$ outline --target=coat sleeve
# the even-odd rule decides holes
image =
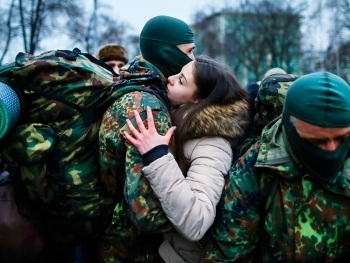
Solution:
[[[173,156],[169,154],[158,159],[143,169],[145,175],[149,181],[153,190],[160,200],[163,209],[169,219],[178,232],[191,241],[197,241],[201,239],[213,222],[216,214],[216,206],[220,199],[225,180],[224,178],[231,166],[232,162],[232,152],[230,144],[222,138],[216,137],[191,140],[185,144],[185,151],[190,160],[190,167],[186,176],[183,175],[176,162]]]
[[[236,161],[229,172],[228,178],[223,191],[221,199],[217,207],[217,216],[212,228],[208,232],[204,240],[203,240],[206,247],[205,262],[253,262],[255,257],[260,255],[256,250],[260,238],[259,234],[260,220],[264,202],[261,198],[259,176],[254,167],[258,152],[257,145],[253,145],[243,156]]]
[[[157,233],[173,231],[173,228],[162,209],[160,202],[154,193],[148,181],[144,176],[142,170],[142,158],[138,150],[121,136],[120,131],[126,127],[126,119],[132,119],[134,116],[133,110],[146,113],[146,106],[150,106],[152,110],[158,133],[163,134],[171,127],[171,123],[167,108],[151,93],[134,91],[127,94],[114,102],[109,108],[105,114],[100,130],[100,160],[102,177],[108,192],[112,192],[115,199],[120,203],[123,198],[127,205],[127,213],[130,217],[131,221],[140,229]],[[113,225],[122,224],[126,222],[117,222],[113,221]],[[116,207],[114,214],[119,211]]]

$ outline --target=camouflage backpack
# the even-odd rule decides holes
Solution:
[[[98,137],[99,127],[104,111],[115,99],[136,88],[132,86],[118,88],[119,84],[113,81],[115,73],[106,65],[88,54],[82,54],[77,48],[72,51],[58,50],[44,52],[37,56],[20,52],[13,63],[9,63],[0,67],[0,88],[7,87],[0,92],[18,98],[20,102],[19,112],[14,118],[10,108],[10,103],[6,103],[7,97],[0,97],[0,126],[10,131],[0,133],[0,153],[6,170],[10,173],[15,191],[15,196],[18,208],[22,215],[29,215],[41,210],[46,226],[45,231],[50,239],[65,244],[84,242],[94,237],[106,228],[110,222],[112,210],[111,198],[106,192],[99,174]]]

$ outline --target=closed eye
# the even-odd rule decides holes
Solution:
[[[332,139],[306,139],[311,143],[317,145],[324,145],[332,141],[336,142],[337,144],[341,144],[349,138],[349,134],[347,134],[345,135],[339,136]]]

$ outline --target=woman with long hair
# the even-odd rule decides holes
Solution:
[[[143,122],[138,112],[135,112],[137,130],[129,119],[127,123],[131,133],[123,132],[124,137],[137,148],[142,155],[144,166],[143,171],[153,190],[159,199],[163,210],[177,232],[164,234],[164,240],[158,252],[166,262],[201,262],[203,253],[198,242],[215,220],[216,206],[220,199],[225,182],[225,178],[231,166],[234,156],[234,147],[242,139],[249,124],[249,95],[240,85],[233,73],[224,65],[207,56],[198,56],[195,60],[185,65],[179,74],[168,77],[167,94],[172,106],[171,113],[173,127],[163,136],[156,132],[151,109],[147,107],[147,121]],[[169,142],[174,134],[176,148],[175,155],[169,152]],[[137,225],[137,215],[134,220]]]

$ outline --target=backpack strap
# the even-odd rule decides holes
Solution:
[[[7,163],[6,168],[8,175],[8,183],[11,183],[13,188],[14,194],[14,200],[18,210],[18,213],[22,216],[26,218],[33,218],[35,214],[35,210],[37,214],[37,212],[36,208],[30,205],[26,197],[25,196],[25,190],[21,178],[19,164],[18,162],[10,162],[12,163]]]
[[[57,50],[56,55],[58,57],[63,57],[69,60],[70,60],[74,61],[78,55],[82,55],[84,56],[92,62],[104,68],[109,71],[115,76],[119,76],[120,75],[116,73],[111,66],[96,58],[90,54],[81,52],[81,50],[77,48],[72,49],[74,50]]]
[[[263,219],[265,215],[267,210],[271,207],[272,203],[272,201],[274,198],[277,192],[277,187],[279,179],[279,175],[273,175],[273,176],[268,179],[269,180],[264,180],[264,185],[262,189],[261,190],[261,196],[262,200],[260,208],[260,214],[262,219]],[[264,171],[260,171],[260,176],[264,176]]]
[[[66,188],[67,182],[64,175],[65,168],[63,163],[60,161],[60,157],[59,154],[55,153],[54,155],[51,155],[47,162],[46,173],[45,175],[48,181],[53,181],[57,182],[57,195],[53,198],[55,199],[51,200],[49,204],[53,207],[59,211],[63,210],[68,209],[72,206],[71,199],[67,197],[67,192]]]
[[[265,184],[261,190],[261,195],[262,201],[260,205],[260,209],[259,214],[260,214],[259,227],[259,241],[258,250],[263,251],[267,251],[268,249],[268,244],[270,244],[269,236],[267,234],[266,236],[266,231],[264,227],[265,225],[265,217],[272,204],[272,202],[277,192],[277,188],[279,179],[279,175],[275,175],[269,180],[265,180]],[[263,253],[258,252],[256,256],[256,260],[258,261],[261,259],[260,256]],[[265,176],[264,171],[260,171],[260,176]]]

